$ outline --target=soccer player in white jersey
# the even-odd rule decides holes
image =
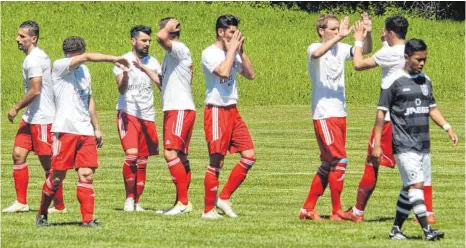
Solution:
[[[313,179],[308,196],[299,213],[299,218],[303,219],[322,220],[315,208],[317,200],[323,193],[329,183],[330,187],[332,204],[332,213],[329,220],[338,221],[348,218],[341,206],[340,195],[343,189],[344,177],[347,164],[347,159],[345,146],[346,138],[346,108],[344,72],[345,66],[345,60],[351,60],[355,48],[339,42],[350,34],[349,17],[345,17],[340,23],[336,16],[329,14],[319,16],[316,26],[317,33],[321,38],[321,42],[311,44],[308,49],[308,68],[312,84],[312,115],[316,137],[321,152],[320,159],[322,163]],[[371,53],[372,41],[369,37],[364,43],[356,42],[355,47],[363,47],[364,53]]]
[[[103,139],[97,119],[95,103],[92,97],[91,80],[90,73],[84,63],[89,61],[96,62],[112,62],[121,67],[127,67],[128,63],[124,58],[92,53],[85,53],[85,41],[80,37],[73,36],[65,39],[63,43],[63,50],[65,58],[56,60],[53,65],[52,78],[56,109],[56,113],[52,128],[54,135],[52,164],[53,174],[47,178],[43,186],[41,203],[36,220],[36,226],[48,226],[47,210],[53,197],[56,193],[58,185],[62,182],[66,175],[67,170],[73,169],[77,170],[79,181],[77,188],[77,197],[79,201],[82,218],[82,227],[94,227],[99,225],[94,218],[94,209],[95,195],[93,187],[93,181],[94,173],[98,166],[97,147],[103,146]]]
[[[161,67],[158,61],[153,57],[149,55],[149,49],[151,41],[151,28],[142,25],[131,27],[130,34],[132,46],[132,51],[122,56],[130,62],[129,71],[123,70],[117,66],[114,67],[114,73],[120,94],[116,108],[117,112],[116,122],[122,146],[125,153],[125,161],[123,165],[123,176],[125,185],[126,197],[124,205],[124,211],[144,211],[139,202],[141,196],[143,192],[146,180],[146,169],[148,156],[159,154],[158,139],[155,122],[155,114],[153,96],[153,82],[160,88],[160,81]]]
[[[382,70],[382,81],[394,72],[403,68],[405,63],[404,53],[405,43],[405,39],[408,29],[408,21],[404,17],[398,16],[394,16],[385,19],[385,28],[383,29],[382,40],[383,44],[382,48],[370,57],[364,59],[361,48],[355,48],[353,60],[354,68],[359,71],[371,69],[380,66]],[[365,169],[358,188],[356,205],[346,212],[351,216],[352,221],[357,222],[364,221],[364,210],[371,195],[375,188],[377,180],[379,167],[380,165],[392,168],[396,165],[392,150],[392,130],[389,115],[387,112],[382,138],[382,144],[384,153],[379,162],[374,164],[372,163],[371,154],[374,143],[374,134],[372,130],[368,146],[368,150],[366,156]],[[365,37],[365,32],[372,30],[372,25],[355,26],[354,37],[355,41],[362,41]]]
[[[231,15],[223,15],[217,18],[216,27],[216,41],[202,52],[202,67],[206,84],[206,93],[204,119],[204,129],[210,157],[210,162],[204,179],[205,193],[205,202],[203,218],[215,219],[223,217],[216,212],[216,206],[229,216],[234,218],[238,215],[232,210],[230,198],[232,194],[241,184],[245,179],[248,172],[252,167],[256,159],[254,147],[251,136],[247,127],[236,107],[238,100],[238,85],[237,72],[249,80],[253,80],[256,76],[251,62],[244,49],[244,42],[245,38],[238,29],[240,19]],[[219,185],[218,177],[228,150],[231,154],[240,152],[241,159],[232,170],[228,179],[217,199],[217,192]]]
[[[157,35],[157,40],[161,47],[166,51],[162,66],[162,109],[164,113],[163,137],[164,151],[164,156],[168,166],[171,176],[176,187],[176,201],[173,207],[163,211],[157,211],[166,215],[176,215],[191,212],[192,206],[188,198],[188,189],[191,179],[191,172],[189,162],[187,155],[196,115],[191,86],[192,82],[193,72],[191,53],[187,46],[180,41],[181,24],[173,17],[167,17],[160,20],[160,29]]]
[[[27,107],[26,111],[23,116],[15,139],[12,157],[13,157],[13,175],[16,193],[16,201],[10,206],[2,211],[5,212],[24,212],[29,211],[29,207],[27,203],[27,190],[29,179],[29,172],[26,160],[30,151],[34,151],[46,173],[46,179],[50,173],[50,163],[52,155],[52,134],[50,131],[54,117],[55,111],[55,105],[53,101],[53,95],[51,75],[51,61],[48,55],[37,46],[39,38],[39,25],[33,21],[25,21],[20,25],[17,36],[18,48],[27,55],[23,63],[23,77],[25,96],[8,112],[8,118],[12,122],[20,110]],[[62,184],[60,187],[54,199],[54,207],[50,209],[50,212],[61,211],[65,211],[65,206],[63,202]]]

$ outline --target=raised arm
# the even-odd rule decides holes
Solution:
[[[361,20],[363,24],[364,29],[366,33],[363,45],[363,54],[369,54],[371,53],[373,48],[372,41],[372,21],[370,16],[365,12],[361,14]]]
[[[328,41],[324,43],[310,55],[315,59],[319,58],[328,52],[333,46],[344,38],[349,35],[349,34],[352,30],[352,28],[349,28],[349,17],[345,16],[343,20],[341,21],[339,29],[339,32],[335,37]]]
[[[215,74],[224,79],[226,79],[230,76],[233,65],[235,58],[235,54],[237,50],[240,45],[244,40],[244,38],[241,34],[239,30],[237,30],[233,35],[233,36],[229,42],[225,39],[222,40],[227,51],[226,55],[226,59],[215,68],[214,71]]]
[[[438,108],[436,107],[431,107],[429,111],[429,115],[434,122],[439,126],[443,128],[448,134],[453,143],[453,145],[455,148],[458,143],[458,138],[450,124],[448,124]]]
[[[89,61],[92,62],[111,62],[115,64],[116,65],[122,65],[128,68],[129,66],[129,62],[125,59],[121,57],[119,57],[108,55],[97,53],[83,53],[83,54],[75,56],[73,56],[69,65],[69,70],[72,71],[78,67],[82,64]]]
[[[242,70],[241,75],[242,75],[249,80],[254,80],[256,75],[256,74],[253,68],[252,63],[246,54],[244,50],[244,36],[238,48],[238,52],[242,61]]]
[[[89,111],[91,119],[91,123],[94,129],[94,133],[98,149],[99,147],[100,149],[103,145],[103,136],[100,129],[97,117],[96,109],[96,105],[92,95],[90,95],[89,104]]]
[[[357,21],[355,24],[354,38],[355,42],[353,58],[353,63],[355,70],[359,71],[364,70],[370,69],[376,67],[377,67],[377,63],[372,57],[366,58],[363,57],[363,52],[367,48],[363,47],[368,43],[368,33],[364,26],[364,22]],[[372,51],[372,40],[370,37],[370,48]]]
[[[8,119],[12,124],[15,117],[21,109],[28,106],[34,99],[35,97],[39,96],[41,92],[42,82],[42,78],[41,76],[39,77],[34,77],[30,79],[30,88],[24,97],[8,112]]]
[[[168,52],[172,52],[172,42],[170,39],[170,33],[179,32],[180,30],[180,25],[179,21],[175,19],[172,19],[167,22],[166,26],[157,33],[157,41],[162,47],[162,48]]]

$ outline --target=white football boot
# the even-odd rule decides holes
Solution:
[[[12,205],[7,208],[3,209],[2,213],[10,213],[23,212],[27,212],[29,211],[29,207],[28,204],[22,204],[17,201],[15,201]]]

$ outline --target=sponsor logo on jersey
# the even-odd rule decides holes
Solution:
[[[429,113],[429,107],[408,107],[406,110],[405,114],[403,115],[407,116],[415,114],[424,114]]]

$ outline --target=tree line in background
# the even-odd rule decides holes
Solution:
[[[305,11],[313,13],[331,13],[348,15],[357,12],[366,11],[371,15],[382,15],[407,14],[432,20],[443,20],[447,19],[459,21],[465,21],[465,1],[456,1],[458,2],[445,1],[379,1],[375,2],[361,1],[341,2],[337,1],[333,2],[327,1],[312,2],[304,1],[289,2],[285,1],[277,1],[268,3],[274,7]]]

